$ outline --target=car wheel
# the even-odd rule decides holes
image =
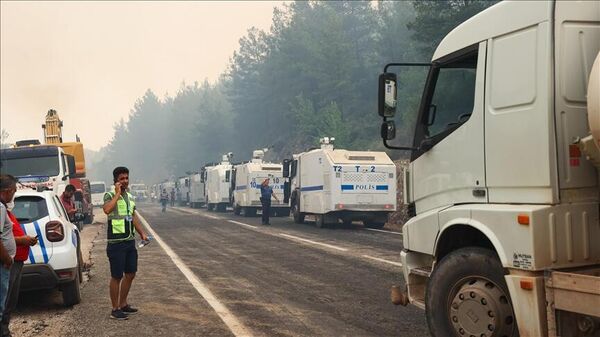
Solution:
[[[80,284],[80,273],[76,271],[75,275],[75,279],[67,283],[62,286],[62,290],[63,304],[68,307],[72,306],[76,304],[80,303],[81,299]],[[77,268],[81,270],[81,263],[79,260]]]
[[[426,295],[426,317],[431,334],[435,337],[458,336],[497,336],[518,337],[519,334],[509,293],[504,277],[504,270],[498,258],[491,250],[478,247],[469,247],[459,249],[445,256],[437,265],[427,283]]]

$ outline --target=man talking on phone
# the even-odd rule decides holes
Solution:
[[[113,170],[114,186],[114,191],[105,193],[103,210],[107,217],[107,255],[109,260],[111,273],[110,288],[110,296],[112,307],[110,318],[120,320],[128,319],[128,315],[136,314],[139,310],[128,303],[127,298],[131,285],[137,271],[137,250],[135,244],[135,231],[139,234],[142,240],[148,240],[141,223],[135,211],[135,203],[131,195],[127,190],[129,181],[129,170],[125,167],[117,167]]]

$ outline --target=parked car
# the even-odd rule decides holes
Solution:
[[[38,244],[31,248],[28,260],[24,264],[22,275],[21,291],[58,288],[62,293],[63,301],[65,306],[71,306],[79,303],[81,299],[80,288],[82,277],[83,263],[80,240],[80,232],[76,225],[70,222],[66,212],[58,197],[51,191],[20,190],[16,194],[13,212],[27,235],[38,237]],[[85,215],[76,212],[76,218],[81,221]]]

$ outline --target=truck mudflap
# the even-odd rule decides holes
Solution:
[[[546,271],[545,280],[546,300],[547,304],[548,332],[548,337],[595,336],[600,336],[600,266],[567,272],[561,271]]]

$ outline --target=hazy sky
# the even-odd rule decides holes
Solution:
[[[10,132],[9,142],[24,139],[43,138],[41,126],[48,108],[55,108],[64,122],[63,137],[65,141],[73,141],[77,133],[86,147],[96,150],[107,144],[113,134],[113,124],[122,118],[126,119],[135,101],[150,87],[159,97],[175,93],[183,81],[190,83],[207,79],[212,82],[225,70],[239,40],[251,26],[269,30],[273,10],[280,2],[103,2],[11,2],[1,1],[0,6],[0,127]]]

